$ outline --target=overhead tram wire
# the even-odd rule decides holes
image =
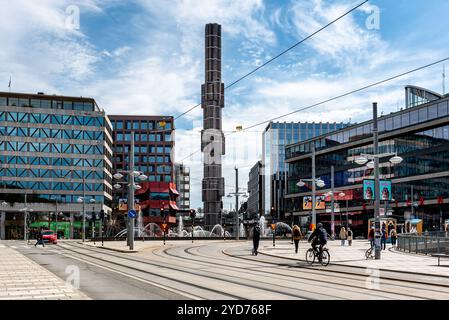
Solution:
[[[346,16],[365,4],[370,0],[365,0],[345,13],[340,16],[306,37],[283,51],[256,68],[242,76],[225,87],[225,90],[230,88],[251,75],[280,57],[293,49],[304,42],[330,26]],[[201,105],[200,103],[190,108],[174,118],[175,121],[180,118],[187,114]]]
[[[325,100],[293,111],[270,119],[254,124],[250,126],[237,131],[230,132],[229,134],[225,135],[225,137],[236,133],[242,132],[247,130],[261,125],[290,115],[322,105],[339,99],[365,90],[379,85],[396,79],[404,76],[427,68],[449,60],[449,57],[447,57],[428,64],[408,71],[402,73],[388,78],[365,86],[342,94]],[[182,159],[182,161],[202,151],[199,149],[186,157]]]
[[[449,60],[449,57],[442,59],[414,69],[408,71],[371,84],[345,93],[314,104],[306,107],[301,108],[274,118],[257,123],[248,127],[244,128],[238,132],[244,131],[261,125],[296,113],[313,108],[320,105],[354,94],[365,90],[407,75],[427,68],[446,61]]]

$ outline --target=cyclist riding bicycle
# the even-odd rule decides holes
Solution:
[[[327,232],[324,228],[322,223],[318,223],[316,228],[310,236],[308,240],[308,242],[309,242],[313,241],[311,245],[314,250],[317,246],[319,246],[319,250],[320,256],[322,255],[322,251],[327,242]]]

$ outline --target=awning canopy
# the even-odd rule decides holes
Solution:
[[[179,209],[176,204],[174,204],[170,203],[169,205],[171,209],[175,210],[179,210]]]
[[[176,195],[180,195],[179,194],[177,190],[173,188],[169,188],[170,192]]]

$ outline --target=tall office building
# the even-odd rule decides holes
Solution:
[[[257,215],[263,214],[262,207],[263,209],[263,189],[262,162],[258,161],[251,169],[249,173],[248,187],[248,191],[249,195],[247,203],[247,218],[250,219],[257,217]]]
[[[88,98],[38,94],[8,93],[0,92],[0,201],[1,205],[0,234],[1,239],[24,238],[25,219],[28,223],[27,230],[44,226],[58,231],[60,237],[80,238],[82,230],[81,225],[83,206],[80,198],[85,194],[86,210],[89,220],[93,211],[98,212],[102,209],[110,212],[112,197],[112,126],[104,111],[98,107],[94,99]]]
[[[113,171],[114,173],[129,169],[129,159],[131,132],[134,132],[135,157],[134,161],[135,165],[135,169],[147,175],[149,182],[174,182],[174,166],[173,155],[175,142],[174,141],[174,121],[172,116],[145,116],[123,115],[109,115],[113,128]],[[127,199],[127,191],[125,187],[124,189],[114,190],[114,203],[118,204],[120,199]]]
[[[177,191],[178,191],[179,195],[177,199],[177,206],[182,210],[190,210],[190,168],[182,164],[175,163],[175,172],[174,179]]]
[[[316,136],[344,128],[348,124],[340,123],[302,123],[270,122],[263,133],[263,147],[262,154],[263,176],[263,212],[269,215],[273,207],[277,219],[284,219],[285,209],[285,205],[284,196],[286,192],[286,174],[288,171],[288,167],[285,163],[285,147],[287,144],[294,143],[310,139]]]
[[[205,65],[205,84],[202,85],[202,101],[201,105],[203,110],[203,129],[201,133],[201,149],[204,154],[203,159],[203,165],[202,198],[204,206],[205,227],[211,227],[219,222],[219,214],[222,208],[222,198],[224,195],[224,179],[222,176],[221,156],[225,154],[225,141],[222,129],[222,108],[224,108],[224,85],[221,81],[221,26],[217,24],[207,24],[205,30],[205,44],[206,48]]]

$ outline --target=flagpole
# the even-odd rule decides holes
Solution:
[[[9,92],[10,94],[11,92],[11,82],[12,78],[11,80],[12,76],[10,76],[9,85],[8,84]]]

